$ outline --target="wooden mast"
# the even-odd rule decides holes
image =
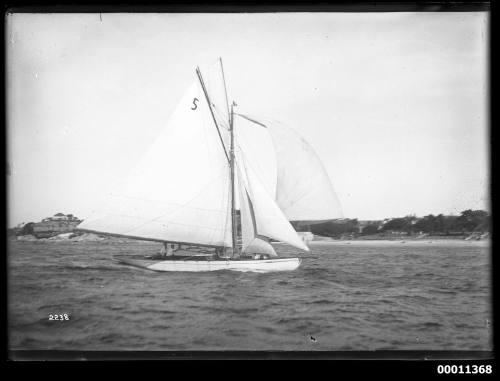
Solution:
[[[234,165],[235,161],[234,146],[234,136],[233,115],[233,111],[234,101],[231,106],[230,119],[230,135],[231,139],[230,146],[230,164],[231,198],[231,212],[232,234],[232,258],[237,254],[237,228],[235,208],[235,186]]]
[[[237,246],[237,227],[235,207],[235,182],[234,167],[235,163],[234,146],[233,116],[234,100],[231,106],[229,117],[230,146],[229,155],[226,150],[219,127],[211,106],[211,102],[200,71],[199,67],[197,67],[196,71],[210,110],[223,148],[230,165],[231,196],[231,204],[232,250],[232,257],[235,257],[238,251]],[[229,112],[228,96],[222,62],[222,58],[219,58],[224,86],[226,100],[226,104]]]
[[[231,219],[232,241],[232,257],[234,258],[237,253],[238,255],[237,240],[237,226],[235,206],[235,179],[234,168],[235,164],[234,143],[234,139],[233,118],[234,114],[233,112],[234,100],[230,110],[228,100],[227,89],[224,72],[223,65],[221,56],[219,59],[224,87],[227,108],[229,116],[230,147],[230,153],[229,158],[230,170],[231,192]]]

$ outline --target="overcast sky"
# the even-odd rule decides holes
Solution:
[[[256,14],[107,14],[16,14],[7,16],[8,166],[9,227],[27,221],[38,221],[57,212],[70,213],[86,219],[102,199],[131,168],[152,143],[190,83],[195,79],[195,66],[212,63],[222,56],[230,95],[238,103],[240,112],[278,119],[302,134],[318,153],[329,174],[347,218],[377,219],[415,214],[456,214],[465,209],[488,209],[488,76],[487,72],[488,14],[480,12],[461,13],[314,13]]]

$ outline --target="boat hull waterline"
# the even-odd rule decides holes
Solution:
[[[114,257],[115,261],[124,264],[147,269],[152,271],[171,272],[198,272],[213,271],[228,270],[244,272],[265,272],[292,271],[298,268],[301,262],[301,258],[287,258],[271,259],[249,260],[164,260],[157,261],[145,260],[136,260],[120,257]]]

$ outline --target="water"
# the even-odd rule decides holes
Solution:
[[[160,246],[152,243],[72,242],[32,242],[10,241],[8,262],[8,286],[9,348],[14,349],[118,350],[439,350],[492,350],[490,270],[490,251],[488,242],[446,242],[312,242],[312,252],[298,255],[304,259],[299,269],[291,272],[261,274],[224,271],[205,273],[159,273],[114,263],[109,259],[116,254],[144,254],[156,252]],[[49,314],[69,314],[70,321],[49,321]],[[295,252],[282,245],[275,245],[279,254],[291,254]]]

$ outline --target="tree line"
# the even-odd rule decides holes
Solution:
[[[296,221],[291,223],[297,231],[309,231],[316,235],[331,237],[338,237],[344,235],[359,235],[363,236],[374,235],[400,234],[411,235],[423,234],[436,235],[462,235],[474,233],[482,233],[491,232],[491,217],[489,213],[483,210],[473,210],[469,209],[461,212],[458,216],[441,214],[437,215],[427,215],[419,218],[413,215],[376,221],[365,222],[361,222],[356,219],[333,220],[317,224],[308,224],[305,222]],[[34,227],[35,223],[31,222],[19,228],[8,229],[9,235],[19,235],[34,234]],[[237,228],[240,235],[241,229],[239,222]]]
[[[385,234],[399,234],[414,235],[418,234],[441,235],[461,235],[475,233],[485,233],[491,231],[491,217],[489,213],[483,210],[473,210],[469,209],[461,212],[459,216],[442,214],[436,215],[431,214],[422,217],[418,217],[411,215],[366,223],[361,223],[356,219],[334,220],[318,224],[305,225],[297,222],[292,223],[297,230],[309,230],[314,234],[333,237],[348,234],[364,235]]]

